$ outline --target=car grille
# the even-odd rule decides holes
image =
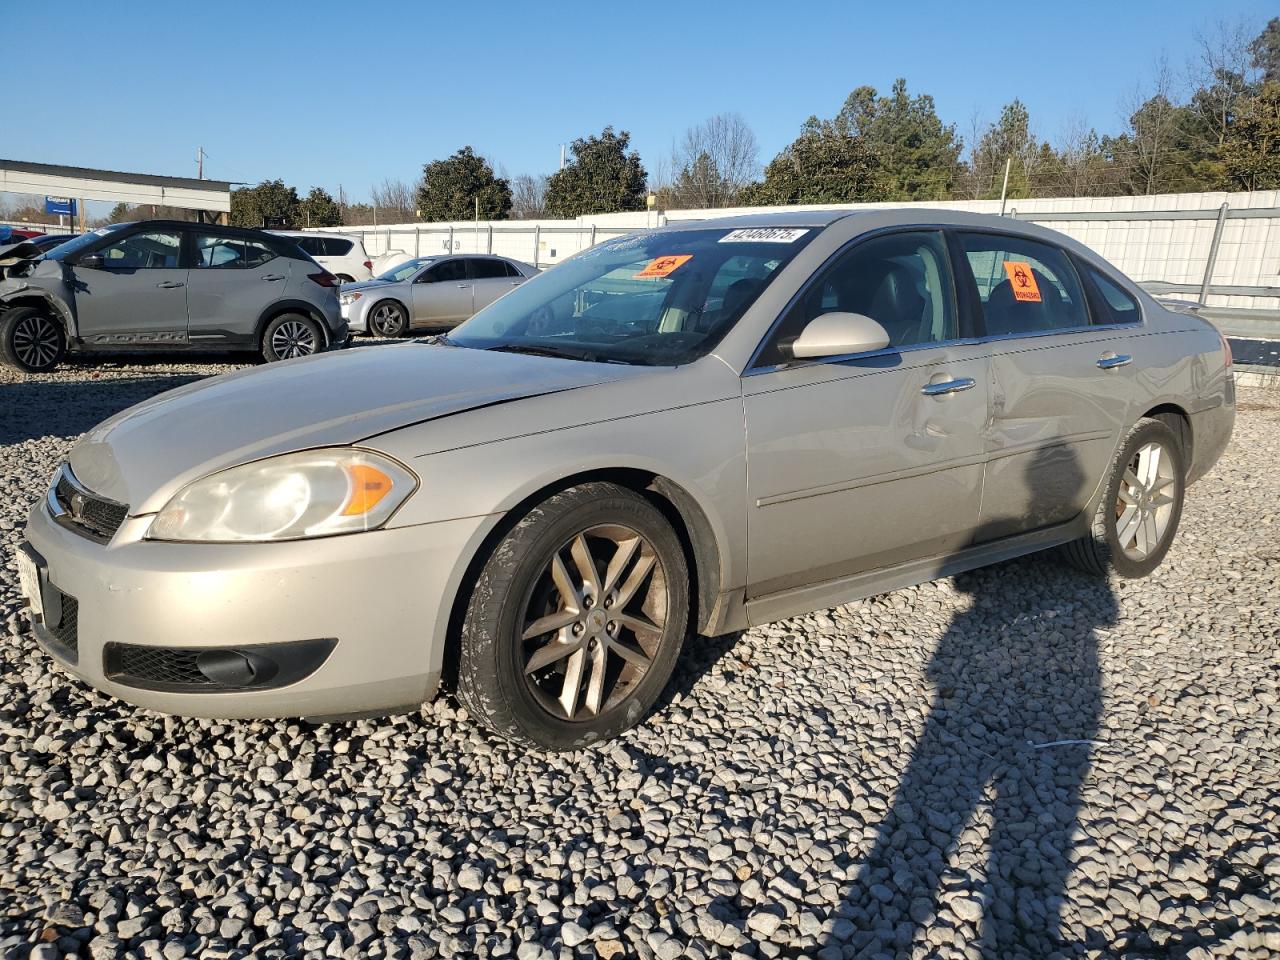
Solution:
[[[70,595],[62,594],[61,601],[62,615],[57,627],[46,627],[49,635],[62,649],[57,652],[74,664],[78,659],[78,601]]]
[[[215,682],[200,671],[196,661],[201,651],[117,643],[109,643],[106,649],[106,672],[111,679],[137,686],[156,687],[182,686],[214,686]]]
[[[61,522],[98,540],[110,540],[128,515],[128,507],[95,495],[76,482],[68,466],[64,465],[58,476],[53,493],[62,514],[56,518]]]

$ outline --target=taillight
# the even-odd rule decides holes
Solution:
[[[1233,356],[1229,342],[1225,335],[1220,333],[1220,338],[1225,358],[1225,365],[1229,370],[1233,364]]]
[[[363,262],[363,266],[368,270],[372,270],[372,264],[371,260],[367,260]]]
[[[335,276],[327,271],[320,272],[307,275],[309,279],[320,286],[333,288],[338,286],[339,282]]]

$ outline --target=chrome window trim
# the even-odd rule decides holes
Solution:
[[[1103,332],[1111,330],[1128,330],[1139,329],[1144,325],[1140,322],[1121,324],[1096,324],[1023,333],[994,335],[908,345],[874,351],[797,361],[761,367],[750,368],[741,375],[745,377],[776,372],[799,369],[816,365],[843,364],[851,361],[916,352],[921,350],[963,346],[973,346],[1004,341],[1036,339],[1052,336],[1090,332]]]

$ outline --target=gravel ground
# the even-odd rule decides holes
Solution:
[[[1223,462],[1191,491],[1178,540],[1162,568],[1149,580],[1096,582],[1041,556],[931,583],[725,638],[693,641],[656,715],[617,742],[574,755],[532,756],[491,738],[444,698],[407,717],[329,725],[288,722],[228,723],[163,717],[105,699],[51,667],[21,617],[14,567],[0,568],[0,953],[7,956],[260,957],[1028,957],[1274,957],[1280,954],[1280,611],[1280,391],[1243,390],[1235,439]],[[119,407],[229,365],[122,362],[25,381],[0,370],[0,539],[6,552],[19,542],[23,515],[77,435]]]

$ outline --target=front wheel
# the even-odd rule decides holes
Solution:
[[[1177,530],[1184,501],[1186,471],[1181,445],[1169,426],[1158,420],[1146,418],[1138,421],[1123,442],[1110,469],[1089,535],[1066,545],[1065,556],[1074,565],[1087,572],[1105,576],[1112,571],[1125,578],[1144,577],[1153,571],[1167,554]]]
[[[13,307],[0,314],[0,359],[25,373],[44,373],[55,368],[66,352],[66,336],[62,324],[49,315],[31,307]]]
[[[323,339],[319,326],[310,318],[298,313],[287,313],[273,319],[263,332],[262,357],[269,362],[308,356],[319,352],[323,345]]]
[[[459,639],[457,693],[460,700],[482,723],[511,740],[546,750],[574,749],[615,736],[635,724],[650,710],[669,679],[683,644],[689,617],[688,571],[680,542],[663,515],[640,495],[611,483],[586,483],[552,496],[519,521],[495,547],[474,585]]]
[[[376,304],[369,314],[368,323],[368,330],[370,334],[380,337],[395,338],[403,336],[409,330],[409,320],[407,312],[403,306],[395,301],[388,300]]]

